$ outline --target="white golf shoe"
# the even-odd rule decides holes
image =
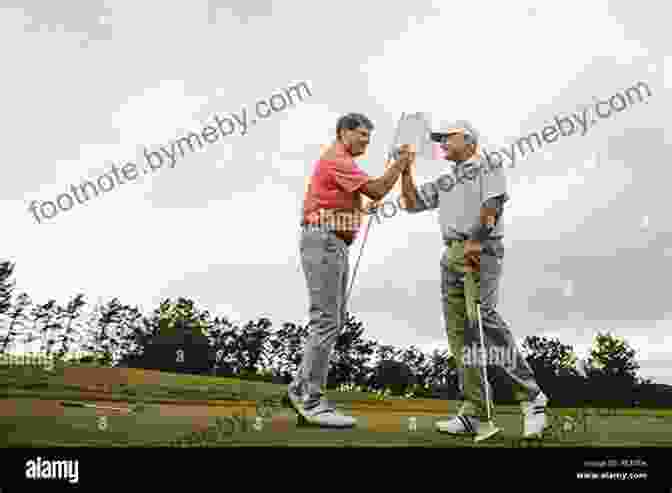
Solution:
[[[330,403],[320,394],[312,396],[302,395],[296,385],[292,384],[289,388],[287,397],[291,406],[299,417],[299,423],[323,427],[344,428],[351,428],[355,426],[357,422],[354,417],[344,415],[338,412],[335,406]]]
[[[521,410],[523,414],[524,420],[523,438],[542,438],[542,436],[547,427],[546,407],[548,400],[547,396],[541,391],[536,398],[532,401],[521,402]]]
[[[439,432],[453,435],[474,436],[474,441],[477,443],[492,437],[502,430],[495,426],[494,423],[486,421],[484,422],[474,417],[461,415],[457,415],[453,419],[446,421],[440,421],[435,423],[435,427]]]

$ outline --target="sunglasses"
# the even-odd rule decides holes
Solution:
[[[450,134],[432,132],[430,135],[430,140],[437,143],[442,144],[446,144],[449,139],[452,135],[456,135],[459,132],[448,133]]]

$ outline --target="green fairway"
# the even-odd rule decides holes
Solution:
[[[358,427],[351,430],[326,430],[296,426],[295,416],[286,409],[279,408],[279,399],[287,386],[205,376],[145,373],[140,370],[126,370],[127,383],[111,383],[92,398],[90,384],[85,385],[64,377],[63,368],[51,372],[29,367],[0,368],[0,404],[5,406],[4,413],[0,411],[0,447],[28,446],[123,447],[171,446],[307,446],[352,447],[358,446],[487,447],[539,446],[539,442],[520,442],[522,426],[518,406],[496,406],[496,422],[504,431],[492,439],[476,445],[471,439],[446,436],[434,431],[434,422],[455,413],[459,402],[389,398],[379,401],[374,394],[359,392],[329,392],[329,396],[340,408],[358,417]],[[604,410],[549,409],[556,431],[540,444],[546,447],[580,446],[585,447],[616,446],[672,446],[672,411],[633,409],[610,411]],[[144,410],[130,414],[109,410],[60,406],[59,401],[94,401],[105,406],[128,408],[134,403],[146,403]],[[268,409],[261,430],[255,430],[256,404],[265,401]],[[566,416],[574,416],[577,426],[573,432],[560,432]],[[225,427],[222,420],[242,411],[246,415],[247,425],[229,420]],[[416,417],[416,430],[409,431],[409,417]],[[110,377],[119,376],[120,370],[105,370]],[[99,418],[104,415],[104,427]]]
[[[196,446],[361,446],[506,447],[540,446],[549,447],[575,446],[588,447],[611,446],[672,446],[672,433],[666,423],[647,420],[634,423],[630,417],[600,418],[591,424],[588,432],[579,431],[542,442],[521,442],[519,438],[521,429],[519,418],[513,415],[503,415],[496,420],[503,432],[492,440],[476,445],[470,438],[456,438],[436,433],[433,426],[439,416],[416,416],[416,430],[408,430],[408,415],[394,415],[398,428],[376,431],[375,420],[360,416],[358,427],[351,430],[328,430],[296,426],[287,412],[282,417],[288,425],[279,431],[271,425],[279,419],[277,414],[266,420],[260,432],[254,429],[254,414],[248,415],[246,431],[238,422],[235,426],[218,427],[216,416],[206,418],[207,426],[201,426],[198,434],[193,416],[164,416],[158,407],[149,408],[144,412],[134,415],[107,415],[104,429],[100,429],[100,413],[90,409],[67,408],[64,416],[50,417],[19,416],[0,418],[0,435],[3,439],[2,447],[23,446],[93,446],[97,447]],[[28,403],[25,408],[26,414],[31,413]]]
[[[160,383],[147,384],[142,381],[141,375],[134,381],[122,384],[113,384],[110,392],[105,392],[110,400],[154,402],[178,400],[185,401],[222,400],[222,401],[261,400],[267,397],[281,395],[286,389],[285,385],[218,377],[160,373]],[[34,367],[0,367],[0,398],[18,397],[37,397],[51,399],[76,400],[84,389],[81,385],[66,384],[63,380],[63,369],[50,372]],[[369,402],[376,402],[376,397],[373,393],[357,392],[329,392],[329,396],[335,403],[356,401]],[[404,399],[391,397],[379,405],[386,406],[389,402],[402,401]]]

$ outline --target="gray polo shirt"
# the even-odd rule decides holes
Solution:
[[[503,167],[491,168],[486,159],[482,157],[458,163],[447,161],[448,168],[441,173],[439,177],[416,188],[416,208],[406,210],[410,213],[418,213],[426,210],[439,209],[439,221],[444,241],[454,239],[476,238],[482,230],[480,219],[481,207],[491,207],[497,210],[495,227],[486,235],[490,238],[502,238],[504,233],[502,217],[504,203],[510,199],[506,189],[506,178]]]

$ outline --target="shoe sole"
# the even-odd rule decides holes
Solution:
[[[531,433],[526,435],[522,435],[522,439],[527,440],[540,440],[544,439],[547,435],[548,433],[552,433],[553,429],[552,425],[547,424],[543,430],[542,432]]]
[[[466,431],[462,432],[456,432],[452,431],[444,430],[438,427],[435,427],[436,431],[440,433],[449,435],[454,436],[468,437],[472,437],[476,435],[475,433],[467,432]]]

